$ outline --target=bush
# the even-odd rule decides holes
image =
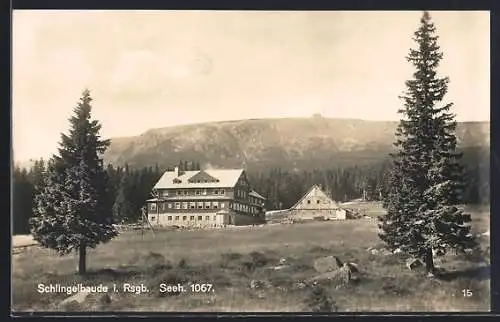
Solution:
[[[226,268],[238,266],[234,264],[239,263],[239,260],[244,256],[238,253],[224,253],[220,255],[222,256],[221,257],[219,265],[220,268]]]
[[[337,312],[337,308],[335,303],[333,299],[324,287],[320,286],[314,286],[311,291],[309,296],[306,301],[307,309],[313,312]]]
[[[252,264],[256,267],[262,267],[266,265],[270,262],[270,259],[262,253],[254,251],[249,254],[250,259]]]
[[[183,257],[178,263],[178,267],[181,268],[187,268],[187,262]]]

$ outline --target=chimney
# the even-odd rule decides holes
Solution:
[[[179,176],[179,167],[176,166],[174,169],[174,172],[176,176]]]

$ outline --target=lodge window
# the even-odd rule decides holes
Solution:
[[[195,209],[196,205],[196,203],[194,202],[190,202],[190,209]]]
[[[178,189],[176,192],[177,195],[180,195],[181,193],[180,189],[179,191]]]
[[[210,209],[210,202],[205,202],[205,207],[206,209]]]
[[[194,216],[190,216],[190,220],[194,220]]]
[[[205,189],[202,190],[202,195],[207,195],[207,190]]]
[[[152,216],[151,219],[151,221],[155,221],[156,217],[154,216]]]
[[[175,216],[175,220],[179,220],[179,216]]]
[[[225,204],[223,203],[221,203],[221,208],[224,208]]]
[[[198,202],[197,204],[197,208],[199,209],[203,209],[203,203],[202,202]]]
[[[198,220],[202,220],[202,216],[198,216]]]
[[[182,205],[182,209],[187,209],[188,207],[188,203],[187,202],[183,202]]]
[[[154,211],[155,209],[156,211],[156,204],[152,203],[150,206],[150,209]]]
[[[218,195],[219,191],[216,189],[214,189],[213,192],[214,195]]]
[[[209,218],[211,217],[207,216],[205,218],[206,221],[209,221]]]
[[[224,195],[225,194],[225,190],[223,189],[220,190],[220,195]]]
[[[200,190],[196,190],[195,193],[196,195],[200,195]]]
[[[317,204],[320,204],[320,200],[317,200]]]
[[[167,218],[170,222],[172,220],[172,216],[168,216]]]
[[[168,208],[171,209],[172,207],[172,203],[168,203]]]
[[[177,202],[175,204],[175,209],[180,209],[180,204],[181,203]]]
[[[218,208],[218,202],[213,202],[213,208],[216,209]]]
[[[183,219],[184,221],[187,220],[187,216],[183,216]]]

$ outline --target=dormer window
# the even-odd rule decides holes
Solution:
[[[182,182],[180,179],[176,178],[174,178],[173,181],[174,184],[178,184]]]

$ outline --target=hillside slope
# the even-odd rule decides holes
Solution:
[[[239,167],[244,166],[250,169],[260,169],[278,166],[289,168],[318,167],[359,164],[376,161],[386,157],[392,148],[397,122],[369,121],[350,119],[339,119],[315,117],[307,118],[255,119],[197,124],[153,129],[135,137],[112,138],[112,143],[105,155],[105,161],[117,165],[122,165],[127,162],[132,166],[143,166],[157,163],[162,166],[170,166],[180,160],[197,160],[206,166],[217,167]],[[471,148],[485,151],[489,150],[489,122],[467,122],[458,124],[457,131],[460,147],[466,149]]]

